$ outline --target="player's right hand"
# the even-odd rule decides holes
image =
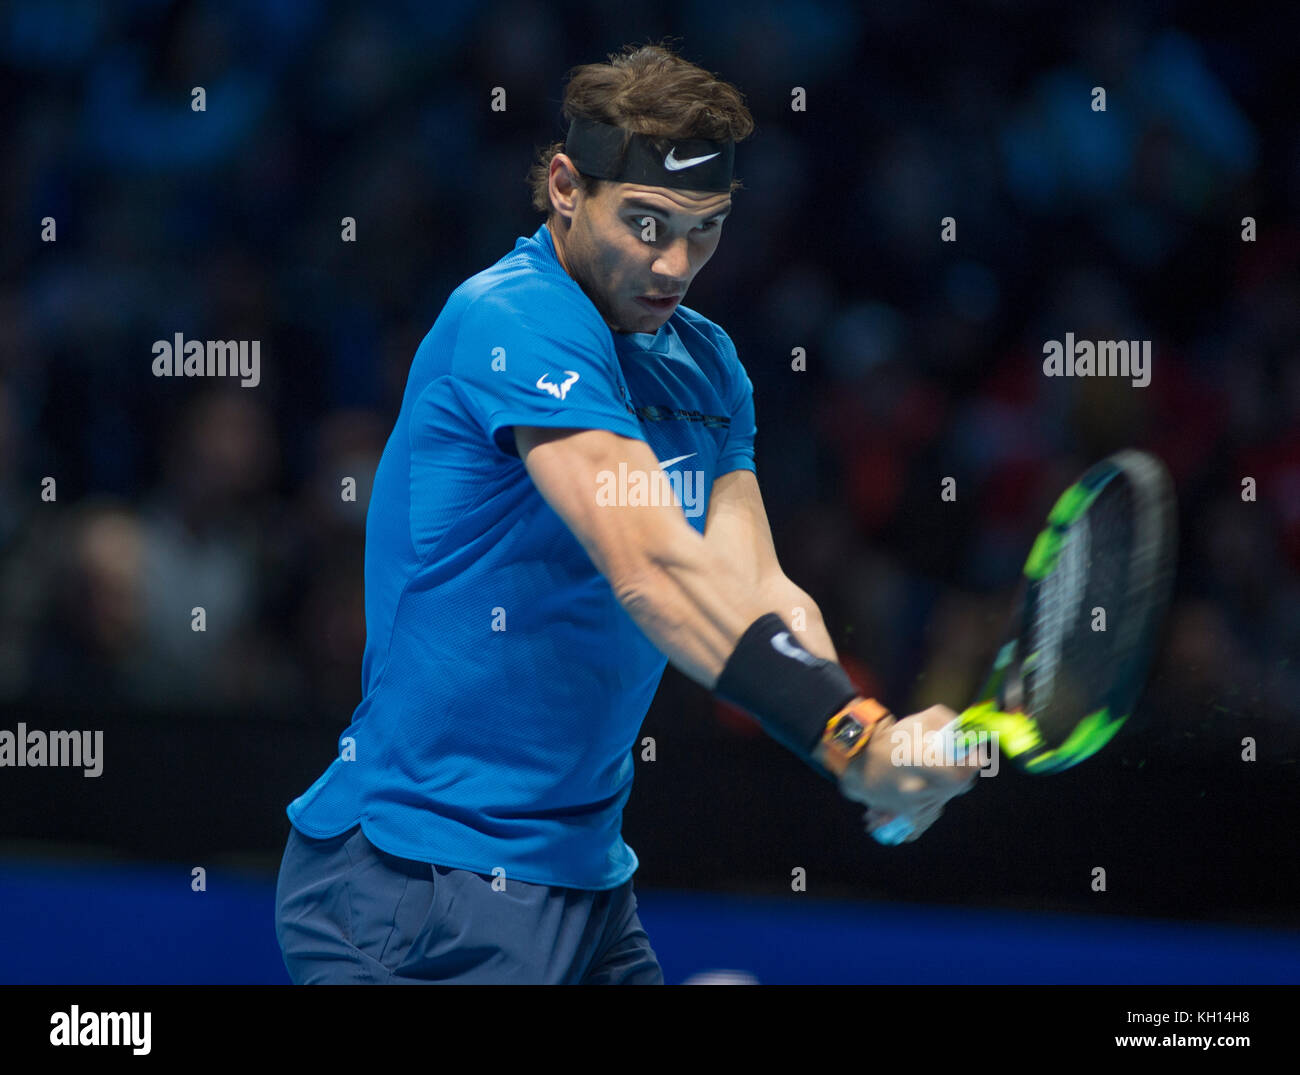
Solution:
[[[866,747],[839,779],[841,791],[846,797],[868,805],[867,822],[870,831],[902,815],[913,825],[908,842],[916,839],[937,820],[948,800],[971,789],[979,769],[965,764],[926,765],[924,753],[916,751],[915,744],[925,744],[928,733],[939,734],[958,715],[946,706],[934,706],[899,720],[886,716],[876,726]]]

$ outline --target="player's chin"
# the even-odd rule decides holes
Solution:
[[[668,318],[654,314],[633,299],[628,308],[621,312],[619,332],[655,333]]]

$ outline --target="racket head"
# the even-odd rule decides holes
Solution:
[[[1175,504],[1172,483],[1162,462],[1148,453],[1129,449],[1115,453],[1090,468],[1057,499],[1034,543],[1022,572],[1014,614],[977,698],[961,713],[952,731],[960,749],[982,732],[995,736],[1000,753],[1026,772],[1049,773],[1071,768],[1103,748],[1130,718],[1143,688],[1168,605],[1175,560]]]

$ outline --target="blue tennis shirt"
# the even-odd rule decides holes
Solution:
[[[509,879],[592,890],[617,887],[633,875],[639,860],[621,836],[622,811],[631,791],[638,733],[667,661],[630,618],[577,539],[539,493],[514,449],[513,425],[598,428],[647,442],[669,476],[689,523],[703,533],[712,481],[729,470],[754,469],[752,386],[725,331],[682,305],[656,333],[615,334],[558,260],[546,224],[493,265],[456,288],[414,356],[399,415],[377,469],[367,519],[365,562],[366,644],[362,667],[363,695],[329,768],[286,812],[299,831],[314,838],[339,835],[359,822],[368,840],[389,854],[487,874],[501,866]],[[635,477],[612,476],[596,495],[636,498]]]

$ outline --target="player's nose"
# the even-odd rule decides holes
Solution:
[[[688,280],[691,275],[688,248],[685,238],[679,238],[678,240],[665,245],[661,250],[653,266],[655,272],[667,280],[678,281]],[[675,286],[672,290],[684,290],[684,284]]]

